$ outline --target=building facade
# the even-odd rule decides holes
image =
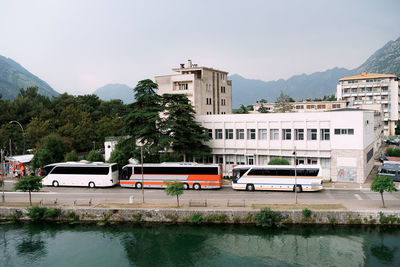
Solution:
[[[240,114],[204,116],[196,116],[196,120],[204,127],[208,129],[208,134],[212,138],[209,144],[212,149],[212,157],[209,162],[222,164],[225,175],[230,175],[233,165],[265,165],[274,157],[284,157],[294,164],[294,158],[293,153],[296,148],[297,155],[297,164],[317,164],[321,166],[322,174],[325,179],[344,182],[364,182],[374,165],[374,157],[381,145],[383,131],[382,124],[378,124],[382,118],[381,113],[373,110],[349,109],[343,109],[338,111],[303,113]]]
[[[360,75],[345,77],[340,79],[337,87],[337,91],[336,95],[338,100],[344,100],[348,107],[357,107],[377,110],[383,113],[384,135],[388,136],[390,135],[394,135],[396,126],[399,119],[399,83],[396,75],[387,74],[363,73]]]
[[[155,80],[158,85],[157,93],[160,95],[167,94],[186,94],[194,107],[197,115],[228,114],[232,114],[232,82],[227,80],[228,72],[206,67],[200,67],[195,64],[193,64],[190,59],[185,67],[185,64],[181,64],[179,68],[171,69],[179,74],[162,76],[156,76]]]
[[[294,102],[290,103],[293,107],[292,112],[318,112],[337,109],[345,108],[346,106],[346,101],[342,100],[340,101],[308,101]],[[262,106],[266,111],[271,112],[276,112],[275,106],[278,104],[274,103],[263,103],[257,102],[253,107],[254,111],[249,113],[260,113],[259,110]]]

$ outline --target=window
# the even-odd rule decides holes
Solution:
[[[312,165],[316,165],[317,163],[317,158],[308,158],[307,160],[307,164]]]
[[[206,84],[206,90],[207,92],[211,92],[212,88],[211,89],[211,84]]]
[[[221,106],[225,106],[226,104],[226,100],[225,99],[221,99]]]
[[[295,129],[295,140],[304,140],[304,129]]]
[[[307,140],[317,140],[317,129],[307,129]]]
[[[223,129],[215,129],[215,139],[223,139],[222,130]]]
[[[252,140],[256,139],[256,133],[255,129],[247,129],[247,138],[248,140]]]
[[[226,91],[225,86],[221,86],[221,93],[225,93]]]
[[[279,129],[270,129],[270,140],[279,140]]]
[[[179,90],[188,90],[188,84],[184,83],[186,84],[180,84],[179,86]]]
[[[296,105],[295,108],[298,109],[304,109],[304,106],[302,105]]]
[[[305,162],[304,158],[296,158],[296,165],[304,164]]]
[[[231,165],[235,164],[235,155],[226,155],[226,164],[233,164]]]
[[[330,129],[321,129],[321,140],[330,140]]]
[[[337,135],[354,135],[354,129],[334,129],[334,134]]]
[[[225,129],[225,139],[233,139],[233,129]]]
[[[340,104],[332,104],[332,107],[333,109],[340,108]]]
[[[236,139],[241,140],[245,139],[244,138],[244,129],[236,129]]]
[[[321,158],[320,160],[321,164],[321,168],[326,169],[330,169],[330,159],[328,158]]]
[[[261,140],[267,140],[267,129],[260,129],[257,131],[259,131],[258,135],[258,139]]]
[[[245,156],[243,155],[238,155],[236,156],[237,158],[237,162],[235,162],[239,165],[245,165]]]
[[[212,103],[212,99],[210,98],[206,98],[206,105],[211,105]]]
[[[282,139],[285,140],[291,140],[291,129],[282,129]]]
[[[212,129],[207,129],[207,133],[210,138],[214,137],[212,135]],[[207,113],[208,113],[208,112],[207,111]]]

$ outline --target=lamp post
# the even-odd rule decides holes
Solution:
[[[142,203],[144,203],[144,181],[143,166],[143,148],[141,145],[141,172],[142,176],[141,174],[142,178]]]
[[[12,124],[13,123],[17,123],[21,128],[23,136],[23,144],[24,142],[23,151],[23,155],[25,155],[25,135],[24,130],[22,126],[18,121],[14,120],[13,120],[8,123]]]

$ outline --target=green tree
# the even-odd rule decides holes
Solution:
[[[79,159],[76,151],[74,150],[71,151],[67,153],[66,153],[64,161],[78,161]]]
[[[47,150],[50,154],[52,158],[53,162],[62,162],[64,159],[64,155],[66,151],[65,145],[63,139],[57,136],[53,135],[49,135],[44,139],[43,144],[43,149]]]
[[[283,113],[290,112],[293,110],[293,105],[290,103],[295,101],[289,96],[285,94],[281,91],[280,95],[279,96],[276,101],[275,110],[275,112],[279,113]]]
[[[161,135],[161,146],[168,151],[170,147],[174,152],[183,156],[183,160],[186,161],[188,157],[195,158],[202,158],[211,154],[211,148],[204,143],[210,140],[210,138],[207,134],[205,128],[198,124],[195,120],[195,111],[188,98],[182,94],[163,94],[163,103],[165,107],[164,118],[160,125]]]
[[[258,112],[263,113],[269,113],[269,111],[262,103],[260,107],[258,110]]]
[[[239,114],[248,114],[249,112],[247,108],[242,104],[241,103],[239,110],[236,110],[232,113]]]
[[[383,202],[383,206],[385,209],[385,205],[383,195],[384,192],[389,192],[398,191],[395,186],[394,182],[393,181],[390,177],[386,176],[377,176],[374,180],[371,185],[371,191],[378,192],[381,194],[382,204]]]
[[[112,152],[108,161],[108,162],[113,163],[117,163],[119,167],[121,167],[129,163],[129,158],[134,158],[135,154],[134,153],[136,149],[136,143],[134,139],[132,138],[120,138],[116,146],[114,151]]]
[[[170,196],[176,196],[177,200],[177,207],[179,207],[179,196],[183,194],[184,192],[184,185],[182,182],[176,181],[164,181],[164,185],[165,183],[167,186],[165,190],[166,194]]]
[[[280,157],[275,157],[271,159],[268,163],[268,165],[288,165],[290,164],[288,160]]]
[[[17,181],[14,185],[14,190],[18,191],[29,192],[29,198],[30,206],[32,206],[31,193],[33,191],[39,191],[41,187],[42,189],[41,177],[31,176],[27,176]]]
[[[104,162],[104,158],[102,154],[98,151],[93,150],[91,151],[90,151],[86,159],[89,161],[94,162]]]
[[[127,133],[129,134],[130,138],[139,142],[143,148],[144,160],[146,162],[159,162],[159,151],[162,150],[160,143],[160,133],[158,125],[160,121],[160,113],[163,109],[161,105],[161,97],[156,94],[157,84],[150,79],[146,79],[138,82],[138,83],[134,90],[136,102],[131,105],[129,112],[124,118]],[[140,147],[135,147],[134,154],[136,159],[140,159]]]
[[[41,149],[37,151],[36,151],[33,158],[31,162],[32,167],[36,169],[37,168],[41,168],[44,166],[55,162],[50,152],[46,149]]]
[[[50,133],[50,120],[48,120],[44,121],[37,117],[34,117],[30,122],[27,127],[26,132],[26,141],[30,143],[32,147],[36,147],[39,146],[41,140]]]
[[[262,99],[258,102],[262,104],[264,103],[267,103],[267,100],[266,99]]]

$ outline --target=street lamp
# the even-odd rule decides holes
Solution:
[[[21,128],[23,136],[23,140],[24,144],[23,149],[23,155],[25,155],[25,135],[24,130],[22,126],[18,121],[14,120],[9,122],[10,124],[15,123],[17,123]]]

